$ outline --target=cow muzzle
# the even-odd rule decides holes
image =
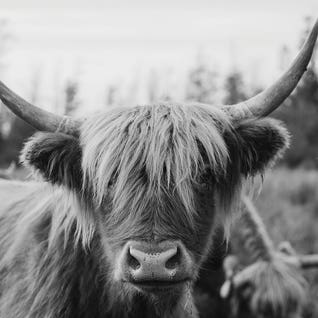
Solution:
[[[192,264],[191,257],[182,243],[173,241],[165,241],[157,244],[140,241],[131,241],[126,244],[119,264],[122,280],[131,284],[132,284],[139,289],[151,291],[175,288],[179,287],[191,280]]]

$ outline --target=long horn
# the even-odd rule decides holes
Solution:
[[[267,116],[282,104],[285,99],[289,96],[297,85],[305,71],[310,60],[313,52],[318,33],[318,18],[306,41],[301,50],[290,67],[274,84],[255,96],[243,102],[237,104],[224,106],[224,109],[229,112],[234,119],[238,121],[249,118],[258,118]]]
[[[0,98],[3,103],[16,115],[32,126],[36,129],[41,131],[52,132],[61,132],[69,135],[78,136],[78,130],[79,122],[70,118],[66,116],[59,116],[51,113],[31,104],[16,94],[0,81]]]

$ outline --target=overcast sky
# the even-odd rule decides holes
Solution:
[[[146,101],[145,91],[150,77],[155,75],[161,78],[162,85],[176,88],[176,97],[187,72],[199,58],[223,76],[234,67],[244,72],[248,83],[268,84],[279,72],[279,55],[283,45],[288,45],[293,56],[298,48],[300,36],[304,30],[304,16],[318,17],[318,0],[268,0],[264,1],[252,0],[190,0],[118,0],[114,1],[96,0],[27,0],[0,0],[0,18],[5,19],[11,38],[4,59],[6,67],[2,71],[1,79],[27,98],[32,97],[32,87],[37,86],[39,92],[37,96],[38,102],[51,108],[60,102],[65,81],[70,78],[77,78],[81,88],[81,97],[88,110],[100,107],[104,103],[106,87],[110,84],[122,86],[124,90],[130,90],[133,97],[132,103]],[[134,85],[138,81],[139,86]]]

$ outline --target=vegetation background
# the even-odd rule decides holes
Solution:
[[[317,55],[312,61],[309,69],[296,90],[280,109],[274,113],[273,117],[282,120],[288,128],[292,136],[292,142],[289,150],[273,171],[266,174],[260,194],[256,200],[256,204],[263,218],[272,237],[276,243],[286,240],[290,241],[297,251],[304,254],[318,253],[318,82]],[[25,180],[27,173],[19,164],[19,153],[25,140],[33,134],[34,130],[29,126],[9,113],[5,108],[0,107],[0,168],[5,169],[13,162],[17,165],[17,169],[13,172],[14,177]],[[196,64],[188,73],[185,83],[183,100],[214,103],[217,88],[217,83],[220,75],[199,59]],[[243,73],[234,67],[226,76],[222,85],[224,103],[236,103],[257,93],[263,87],[247,87]],[[77,80],[74,78],[65,82],[63,93],[63,105],[64,113],[72,115],[76,114],[81,104],[80,92],[81,88]],[[310,284],[311,302],[305,317],[318,317],[318,270],[306,271],[306,276]],[[154,73],[148,82],[147,91],[149,103],[155,100],[171,100],[173,95],[169,88],[159,89],[160,80]],[[105,89],[105,108],[119,106],[122,100],[127,100],[127,96],[121,96],[122,92],[119,86],[111,85]],[[10,36],[6,28],[6,24],[4,20],[0,24],[0,67],[4,67],[1,63],[1,54],[5,49],[4,45]],[[310,20],[304,19],[304,31],[298,43],[302,42],[308,31]],[[283,65],[288,52],[288,47],[282,47],[280,60]],[[33,94],[30,102],[36,102],[37,90],[37,80],[33,84]]]

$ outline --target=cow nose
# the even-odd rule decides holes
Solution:
[[[176,247],[160,252],[154,252],[150,253],[144,252],[135,248],[131,247],[129,251],[132,262],[133,260],[132,265],[138,267],[142,266],[143,267],[147,266],[156,267],[160,268],[173,269],[177,266],[178,262],[177,256],[178,252],[178,248]]]
[[[139,281],[171,280],[176,276],[180,268],[181,262],[181,249],[177,246],[168,246],[164,248],[157,249],[148,249],[141,245],[133,246],[128,249],[127,262],[128,267],[131,274],[134,280]]]

